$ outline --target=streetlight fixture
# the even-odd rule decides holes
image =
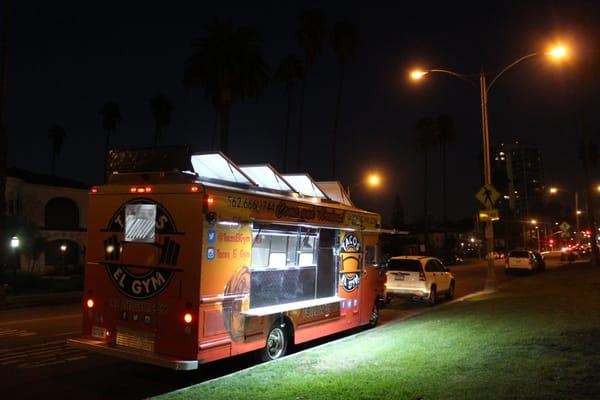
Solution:
[[[353,184],[354,185],[348,185],[347,188],[347,193],[349,197],[352,189],[358,186],[362,185],[366,185],[370,187],[371,188],[376,188],[380,186],[382,182],[382,179],[380,174],[374,172],[367,175],[366,178]]]
[[[519,58],[509,64],[493,77],[488,85],[483,68],[479,75],[479,83],[481,115],[482,124],[484,181],[486,186],[491,185],[491,171],[488,116],[488,96],[493,85],[504,73],[521,62],[533,57],[540,55],[538,51]],[[474,82],[467,75],[458,73],[444,69],[415,69],[410,72],[410,78],[414,81],[420,81],[428,74],[433,72],[448,74],[468,82],[474,86]],[[485,286],[487,290],[494,290],[496,286],[496,281],[492,257],[488,257],[487,272],[487,276]],[[493,225],[491,220],[487,220],[485,229],[486,247],[488,255],[494,251],[494,244]],[[560,45],[552,48],[545,52],[544,54],[556,60],[562,59],[566,57],[568,52],[564,46]]]
[[[17,236],[13,236],[10,241],[10,247],[14,250],[16,250],[20,245],[20,241],[18,237]]]

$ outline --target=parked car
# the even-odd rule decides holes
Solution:
[[[455,292],[455,278],[439,259],[431,257],[419,256],[397,256],[390,259],[387,266],[386,300],[389,302],[393,297],[404,297],[412,299],[417,299],[426,301],[430,305],[434,305],[438,300],[439,294],[444,294],[447,299],[453,299]]]
[[[535,251],[532,251],[532,253],[534,257],[537,264],[537,270],[540,271],[545,271],[546,267],[544,255],[540,253]]]
[[[568,247],[562,248],[560,258],[561,261],[573,261],[577,259],[578,257],[578,253],[575,249],[570,246]]]
[[[441,257],[442,259],[443,264],[447,266],[450,265],[456,265],[461,264],[465,261],[458,254],[454,253],[449,253],[445,254]]]
[[[509,274],[514,271],[522,271],[533,272],[539,269],[539,265],[537,260],[532,251],[524,250],[513,250],[508,253],[506,258],[505,265],[505,273]]]

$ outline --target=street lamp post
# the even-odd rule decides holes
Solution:
[[[481,118],[482,124],[484,181],[486,186],[491,184],[491,172],[490,153],[489,134],[488,111],[488,96],[491,89],[495,82],[507,71],[516,65],[527,59],[540,55],[540,53],[536,52],[519,58],[506,66],[491,80],[489,84],[486,83],[486,76],[482,68],[479,74],[480,104],[481,108]],[[466,75],[443,69],[431,69],[426,71],[422,70],[413,70],[410,74],[411,79],[416,80],[421,80],[429,73],[435,72],[448,74],[473,84],[473,82]],[[486,290],[494,290],[496,287],[496,281],[493,257],[487,257],[487,275],[485,285]],[[485,229],[486,247],[486,254],[491,254],[494,250],[494,240],[493,223],[490,219],[486,221]],[[557,59],[564,58],[567,54],[566,47],[558,46],[545,53],[545,54]]]

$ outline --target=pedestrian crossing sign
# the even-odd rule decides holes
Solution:
[[[500,196],[500,193],[490,184],[486,184],[476,193],[475,197],[488,209],[492,209],[493,205],[496,203]]]

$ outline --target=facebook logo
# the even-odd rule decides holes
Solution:
[[[208,260],[214,260],[215,258],[215,248],[213,247],[208,247],[207,249],[207,253],[206,255]]]
[[[216,237],[217,239],[216,232],[214,229],[209,229],[208,232],[208,237],[207,239],[209,243],[213,243],[216,242]]]

